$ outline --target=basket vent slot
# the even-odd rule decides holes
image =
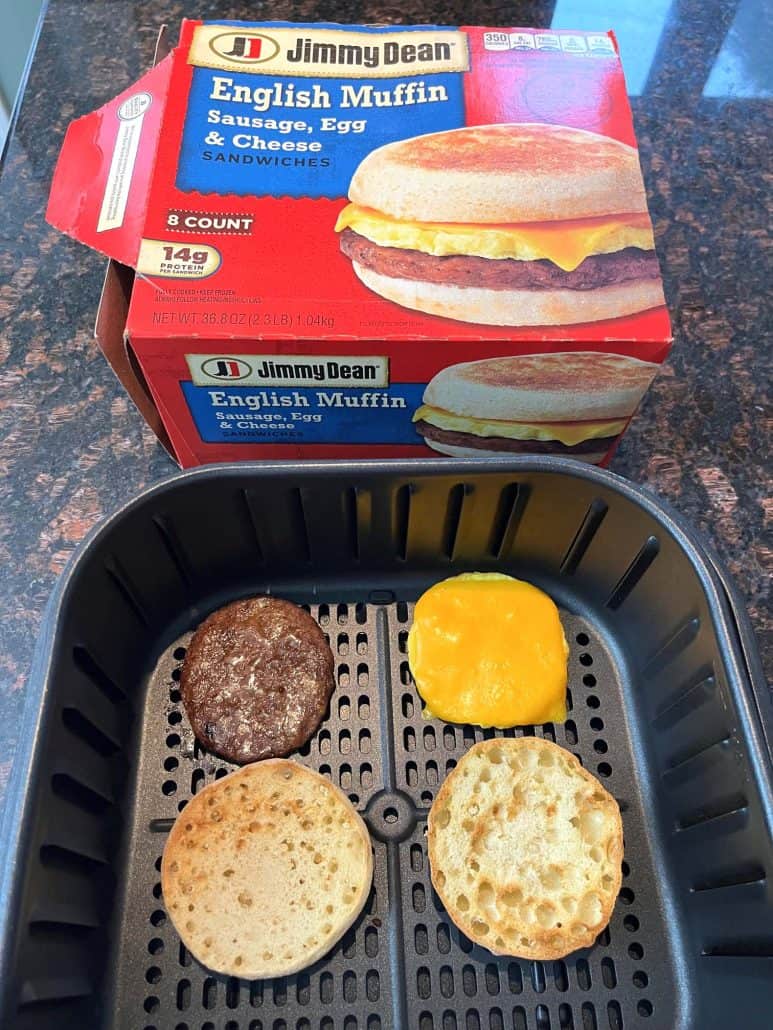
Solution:
[[[105,867],[107,863],[106,859],[98,858],[57,845],[51,844],[43,844],[40,849],[40,859],[42,864],[47,867],[91,875],[97,870]]]
[[[226,984],[226,1004],[228,1008],[237,1008],[239,1001],[239,991],[240,989],[239,980],[233,977],[228,977]],[[275,984],[275,995],[278,987]],[[286,1000],[286,994],[283,1000]]]
[[[396,556],[402,561],[407,560],[411,500],[412,488],[410,484],[403,484],[393,494],[393,523],[394,545]]]
[[[71,707],[65,707],[62,711],[62,721],[67,728],[100,755],[104,757],[111,757],[120,749],[118,744],[109,737],[78,709]]]
[[[561,960],[553,961],[553,978],[556,989],[563,992],[567,990],[569,986],[569,982],[566,964]]]
[[[613,1000],[608,1003],[607,1007],[608,1021],[610,1030],[623,1030],[624,1026],[621,1007],[617,1001]]]
[[[99,927],[98,919],[94,917],[94,919],[74,921],[58,919],[35,919],[30,921],[28,927],[30,936],[51,941],[56,938],[62,938],[65,942],[74,938],[84,938],[94,933]]]
[[[504,487],[500,495],[498,506],[493,522],[493,526],[489,546],[489,553],[496,558],[502,558],[511,550],[523,515],[528,498],[528,488],[516,483],[511,483]]]
[[[745,811],[748,803],[746,797],[738,792],[725,797],[708,800],[698,809],[678,819],[676,824],[677,830],[687,830],[705,823],[731,815],[735,813]]]
[[[582,1021],[582,1026],[583,1030],[598,1030],[598,1025],[594,1006],[589,1002],[584,1002],[581,1009]]]
[[[262,563],[264,560],[264,555],[258,526],[258,522],[253,505],[253,495],[251,491],[243,488],[240,492],[247,518],[247,522],[251,531],[251,538],[254,544],[256,553],[255,557],[257,561]]]
[[[190,565],[178,536],[169,519],[163,515],[157,515],[152,518],[153,524],[172,563],[180,579],[187,591],[191,590],[194,580],[193,574]]]
[[[663,775],[666,776],[680,769],[688,763],[693,761],[713,748],[727,744],[732,739],[728,731],[723,731],[721,736],[716,739],[701,743],[675,752],[667,762],[667,767]]]
[[[567,1003],[562,1003],[559,1007],[558,1013],[559,1019],[559,1026],[560,1030],[574,1030],[574,1022],[571,1008]]]
[[[582,990],[586,991],[591,989],[592,984],[590,970],[587,960],[581,958],[577,959],[575,968],[578,987]]]
[[[171,829],[175,819],[167,817],[168,818],[160,818],[151,820],[149,824],[148,823],[150,832],[164,833],[168,833]]]
[[[217,990],[218,984],[214,977],[209,976],[205,978],[202,987],[202,1005],[204,1009],[209,1010],[214,1009],[217,999]]]
[[[55,773],[51,778],[52,789],[56,796],[73,804],[85,811],[100,815],[112,804],[111,800],[103,796],[66,773]]]
[[[676,690],[659,705],[655,715],[654,724],[659,729],[670,727],[693,712],[713,696],[716,686],[716,681],[713,667],[709,666],[702,669],[685,685]]]
[[[762,938],[730,939],[704,948],[701,953],[704,957],[773,958],[773,937]]]
[[[191,982],[187,979],[182,979],[177,983],[176,1000],[176,1006],[179,1011],[184,1011],[189,1007],[191,1000]],[[151,979],[149,982],[153,982]]]
[[[659,673],[695,640],[700,629],[700,619],[696,616],[692,616],[677,628],[666,641],[652,656],[645,664],[643,674],[646,678],[650,678]]]
[[[141,625],[148,627],[150,622],[137,591],[119,560],[115,555],[110,555],[105,562],[106,572],[120,594]]]
[[[541,962],[535,961],[531,963],[531,978],[534,991],[539,994],[544,993],[546,987],[546,983],[543,966]]]
[[[301,562],[308,563],[312,560],[310,540],[303,497],[303,491],[299,488],[293,488],[287,492],[287,516],[290,542],[295,555]]]
[[[356,487],[351,487],[343,492],[342,501],[343,516],[345,531],[345,537],[354,560],[359,562],[360,556],[359,525],[358,518],[358,493]]]
[[[113,704],[118,704],[126,700],[126,696],[123,691],[104,671],[86,648],[77,645],[73,647],[72,656],[75,665]]]
[[[623,575],[613,589],[605,605],[612,610],[617,610],[628,597],[650,567],[659,553],[660,547],[658,539],[654,536],[649,536]]]
[[[765,882],[766,874],[762,866],[756,863],[751,863],[696,881],[691,888],[695,892],[701,892],[734,886],[757,884]]]
[[[47,1003],[56,1002],[84,997],[93,994],[93,984],[86,976],[65,976],[37,977],[23,983],[20,994],[20,1006],[24,1008],[33,1008],[41,1011]],[[56,1023],[60,1022],[59,1010],[57,1006],[57,1015],[53,1017]]]
[[[608,511],[608,505],[602,500],[597,498],[592,501],[587,510],[581,524],[560,565],[560,572],[566,575],[574,574],[594,538]]]
[[[617,984],[617,977],[614,962],[609,956],[605,956],[601,962],[601,970],[603,982],[606,988],[611,990],[615,988]]]
[[[453,559],[458,532],[460,524],[464,499],[469,489],[466,484],[457,483],[449,491],[446,509],[446,514],[443,529],[441,548],[443,553],[449,560]]]

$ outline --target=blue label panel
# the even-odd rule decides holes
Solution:
[[[411,421],[421,403],[426,383],[395,384],[383,389],[358,389],[330,387],[265,389],[235,386],[199,387],[187,381],[180,384],[201,440],[208,443],[378,444],[418,444],[423,442]]]
[[[353,172],[368,153],[391,141],[464,126],[463,73],[454,72],[368,79],[366,69],[361,78],[296,77],[194,67],[189,95],[176,182],[178,190],[222,194],[336,198],[346,196]],[[395,26],[380,28],[355,26],[362,33],[395,32]],[[255,27],[283,26],[288,23],[268,22]],[[402,32],[420,31],[422,27],[400,27]],[[249,24],[224,21],[226,25]]]
[[[189,97],[176,184],[179,190],[222,194],[336,198],[346,196],[353,173],[367,153],[388,142],[433,132],[464,126],[462,74],[458,73],[431,74],[418,81],[414,76],[388,79],[313,79],[220,72],[205,68],[195,68]],[[346,100],[379,100],[433,95],[429,89],[443,90],[447,99],[392,107],[343,107]],[[233,97],[238,86],[248,86],[254,95],[279,97],[280,102],[259,113],[246,103],[212,98],[213,93]],[[330,106],[316,109],[288,107],[289,99],[297,100],[302,93],[311,94],[312,102],[328,101]],[[215,77],[231,80],[232,85],[216,84]],[[240,122],[227,124],[229,118],[238,118]]]

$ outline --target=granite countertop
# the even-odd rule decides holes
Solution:
[[[105,261],[47,226],[43,217],[52,171],[68,121],[97,107],[134,80],[149,65],[162,18],[174,28],[182,16],[453,23],[472,17],[479,24],[608,28],[591,16],[595,3],[481,3],[468,10],[440,1],[427,4],[276,2],[271,5],[211,2],[155,3],[148,0],[101,2],[50,0],[22,101],[0,173],[0,506],[0,793],[12,762],[27,673],[44,606],[56,578],[86,530],[138,491],[172,473],[174,466],[141,421],[91,339]],[[766,268],[772,95],[762,4],[690,0],[674,4],[656,0],[645,6],[629,5],[618,26],[675,337],[675,348],[617,453],[611,468],[667,499],[707,536],[731,573],[748,608],[769,671],[773,662],[770,610],[765,603],[773,551],[764,534],[773,513],[770,486],[769,388],[771,312]],[[615,4],[601,20],[615,22]]]

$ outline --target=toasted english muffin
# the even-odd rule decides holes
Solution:
[[[575,420],[629,419],[658,371],[657,364],[618,354],[587,351],[561,352],[498,357],[448,366],[435,375],[424,392],[424,403],[454,414],[479,419],[547,423]]]
[[[496,954],[540,960],[560,959],[578,948],[589,947],[608,924],[620,886],[623,851],[622,823],[617,802],[573,755],[549,741],[528,737],[516,739],[493,739],[475,744],[446,779],[433,803],[428,822],[428,847],[432,882],[453,921],[468,937]]]
[[[367,899],[372,880],[372,854],[368,830],[346,796],[326,778],[291,761],[276,758],[245,767],[211,784],[193,797],[174,823],[164,850],[161,877],[165,906],[185,946],[206,966],[220,973],[251,979],[288,975],[307,967],[330,950],[357,918]]]
[[[600,287],[585,291],[565,289],[496,289],[413,280],[386,275],[355,261],[353,265],[356,275],[370,289],[402,306],[448,318],[485,325],[570,325],[616,318],[664,304],[662,284],[658,278],[643,279]]]
[[[358,167],[350,185],[349,199],[402,220],[456,223],[509,223],[582,218],[647,211],[646,198],[636,149],[614,139],[572,127],[539,123],[521,123],[471,126],[395,141],[370,152]]]

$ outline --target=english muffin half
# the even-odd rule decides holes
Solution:
[[[493,739],[475,744],[445,780],[429,813],[428,846],[432,882],[453,921],[468,937],[496,954],[540,960],[560,959],[578,948],[589,947],[608,924],[622,880],[623,832],[619,808],[612,795],[568,752],[549,741],[528,737],[516,739]]]
[[[206,966],[220,973],[251,979],[290,975],[308,966],[328,952],[357,918],[369,894],[373,872],[371,846],[367,829],[347,797],[326,778],[291,761],[276,759],[245,767],[213,783],[192,798],[174,824],[164,850],[161,875],[165,906],[185,946]]]

